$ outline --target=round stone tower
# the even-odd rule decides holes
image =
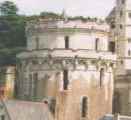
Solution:
[[[17,56],[18,60],[18,77],[16,86],[17,92],[17,97],[20,99],[38,101],[44,101],[48,104],[50,109],[56,120],[97,120],[101,118],[106,114],[112,112],[113,81],[113,67],[115,63],[116,57],[113,53],[108,50],[109,42],[108,34],[109,28],[106,23],[85,21],[77,20],[70,20],[66,21],[60,20],[45,20],[39,19],[39,20],[28,23],[26,28],[27,38],[27,50],[26,50]]]

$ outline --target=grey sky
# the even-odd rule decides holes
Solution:
[[[115,4],[115,0],[9,0],[15,2],[18,6],[22,14],[38,14],[42,11],[52,11],[60,13],[63,9],[63,8],[66,9],[68,15],[74,16],[75,15],[92,16],[104,17],[108,15],[108,14]],[[6,0],[0,0],[0,2],[4,1]]]

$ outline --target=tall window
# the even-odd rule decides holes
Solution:
[[[114,52],[115,52],[115,42],[111,41],[109,43],[109,51]]]
[[[120,113],[121,109],[121,107],[120,94],[118,92],[114,92],[113,103],[113,113],[115,114],[116,113]]]
[[[95,43],[95,50],[97,51],[98,50],[99,38],[96,38]]]
[[[125,4],[125,0],[121,0],[121,3],[124,4]]]
[[[120,25],[120,29],[123,29],[123,25],[121,23]]]
[[[101,68],[100,73],[100,88],[102,86],[104,78],[104,68]]]
[[[131,18],[131,13],[128,13],[128,17]]]
[[[68,89],[69,80],[68,79],[68,70],[64,70],[63,75],[63,89],[66,90]]]
[[[128,38],[128,43],[131,43],[131,38]]]
[[[65,48],[68,49],[69,49],[69,36],[65,36]]]
[[[33,82],[34,86],[33,90],[34,92],[34,96],[37,96],[37,91],[38,79],[38,73],[34,73],[33,76]]]
[[[128,56],[130,56],[131,54],[131,50],[128,50]]]
[[[29,92],[31,97],[33,93],[32,90],[32,85],[33,87],[32,82],[32,74],[29,74]]]
[[[54,115],[55,115],[56,103],[56,99],[51,99],[50,106],[50,110],[53,114]]]
[[[1,115],[1,120],[5,120],[5,116],[3,115]]]
[[[83,97],[82,100],[82,105],[81,116],[83,117],[87,117],[88,105],[88,101],[87,97]]]
[[[123,11],[120,11],[120,17],[124,16],[123,15]]]
[[[39,47],[39,37],[36,37],[36,48],[38,51]]]
[[[115,27],[115,23],[111,23],[111,29],[115,29],[116,25]]]
[[[32,98],[37,97],[37,92],[38,78],[38,73],[33,73],[33,75],[31,74],[29,75],[30,87],[29,86],[30,92],[30,97],[34,97]]]

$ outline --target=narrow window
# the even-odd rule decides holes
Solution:
[[[65,36],[65,48],[68,49],[69,49],[69,36]]]
[[[124,4],[125,4],[125,0],[122,0],[121,3]]]
[[[87,117],[88,105],[88,101],[87,97],[83,97],[82,100],[82,115],[80,116],[84,117]]]
[[[116,113],[120,113],[121,109],[120,95],[118,92],[116,92],[114,93],[113,102],[113,113],[115,114]]]
[[[128,43],[131,43],[131,38],[128,38]]]
[[[123,27],[121,23],[120,25],[120,29],[123,29]]]
[[[114,52],[115,52],[115,42],[111,41],[109,43],[109,51]]]
[[[1,117],[1,120],[5,120],[5,116],[3,114]]]
[[[128,50],[128,56],[130,56],[131,54],[131,50]]]
[[[131,18],[131,13],[128,13],[129,18]]]
[[[29,89],[30,97],[31,97],[33,93],[32,92],[32,74],[29,74]]]
[[[36,37],[36,50],[40,49],[39,48],[39,37]]]
[[[104,77],[104,68],[101,68],[100,73],[100,88],[102,86]]]
[[[120,17],[124,16],[123,15],[123,11],[120,11]]]
[[[33,82],[34,86],[33,91],[35,98],[37,95],[37,91],[38,79],[38,73],[34,73],[33,76]]]
[[[98,51],[98,50],[99,38],[96,38],[95,43],[95,50]]]
[[[115,23],[112,23],[111,25],[111,29],[115,29],[116,25],[115,27]]]
[[[55,114],[56,103],[56,99],[51,99],[50,107],[50,111],[51,111],[54,116]]]
[[[66,90],[68,89],[68,82],[69,84],[68,75],[68,70],[64,70],[63,75],[63,89]]]

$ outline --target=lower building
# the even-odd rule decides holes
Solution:
[[[100,120],[131,120],[131,117],[129,116],[124,116],[117,114],[113,115],[109,114],[107,115],[106,115]]]
[[[0,98],[9,99],[9,98],[13,98],[14,96],[14,89],[15,85],[16,73],[16,67],[14,66],[4,66],[0,68]]]
[[[50,112],[48,108],[48,105],[43,102],[44,103],[36,102],[29,102],[25,101],[11,100],[4,100],[6,101],[1,101],[0,104],[0,120],[54,120],[53,117]]]
[[[113,110],[113,113],[119,113],[123,115],[129,115],[130,117],[131,113],[131,73],[128,72],[126,75],[119,75],[115,77],[115,84],[114,97],[113,108],[114,106]]]

